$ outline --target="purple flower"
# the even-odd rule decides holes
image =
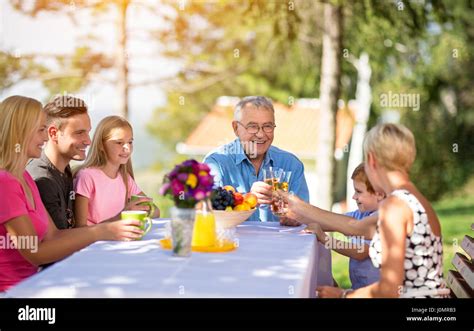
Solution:
[[[179,180],[175,179],[173,179],[171,183],[171,187],[173,194],[175,197],[180,195],[184,190],[184,186]]]
[[[204,190],[200,189],[196,189],[194,192],[194,196],[195,200],[199,201],[205,198],[206,196],[206,192]]]
[[[186,182],[188,178],[188,174],[186,173],[179,173],[177,176],[177,178],[180,182],[185,183],[186,183]]]
[[[206,187],[210,185],[212,186],[213,182],[213,178],[212,177],[208,175],[209,176],[199,176],[199,184]]]
[[[165,176],[164,184],[160,190],[161,195],[170,196],[174,199],[176,206],[187,208],[191,208],[199,201],[209,197],[213,187],[214,181],[213,177],[210,173],[210,169],[208,165],[200,163],[193,159],[189,159],[180,164],[176,165],[170,173]]]
[[[199,163],[198,165],[199,171],[203,171],[210,172],[210,167],[205,163]]]
[[[170,179],[174,179],[176,175],[177,175],[180,168],[179,165],[176,165],[172,171],[168,174],[168,176]]]
[[[166,183],[161,187],[160,192],[160,194],[163,195],[167,194],[168,190],[171,188],[171,184],[170,183]]]
[[[188,160],[187,160],[182,163],[182,166],[185,167],[193,167],[193,166],[198,164],[198,162],[196,160],[192,159]]]

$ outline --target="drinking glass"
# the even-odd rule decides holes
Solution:
[[[286,208],[285,203],[283,199],[277,195],[274,194],[273,198],[272,199],[271,210],[274,215],[278,216],[282,216],[286,214]],[[284,171],[282,170],[280,174],[279,179],[277,185],[277,189],[280,189],[286,192],[290,191],[289,190],[289,183],[291,176],[292,172],[290,171]]]

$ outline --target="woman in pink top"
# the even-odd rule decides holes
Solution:
[[[139,188],[134,180],[131,158],[133,150],[133,130],[129,122],[120,116],[110,116],[103,119],[99,124],[94,135],[90,149],[84,164],[75,170],[76,176],[74,185],[76,194],[75,209],[76,227],[97,224],[101,222],[119,220],[122,210],[148,210],[149,206],[140,206],[141,202],[152,200],[147,197],[136,201],[130,201],[131,195],[145,195]],[[155,214],[151,217],[159,217],[160,210],[155,206]]]
[[[130,220],[111,223],[80,229],[58,230],[46,211],[39,194],[36,184],[25,170],[28,159],[40,157],[43,145],[47,141],[46,124],[46,116],[42,109],[41,103],[34,99],[20,96],[12,96],[0,103],[0,246],[0,292],[2,292],[38,271],[38,266],[60,260],[98,240],[128,240],[139,238],[142,234],[137,221]]]

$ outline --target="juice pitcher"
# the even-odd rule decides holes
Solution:
[[[211,203],[209,199],[205,199],[196,205],[196,210],[193,236],[192,243],[192,247],[208,247],[216,245],[216,225]]]

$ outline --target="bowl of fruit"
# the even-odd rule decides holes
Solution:
[[[247,220],[256,210],[257,202],[257,198],[255,194],[251,193],[239,193],[232,186],[228,185],[223,187],[219,187],[213,190],[211,194],[211,200],[216,222],[216,226],[224,229],[229,228],[233,228]]]

